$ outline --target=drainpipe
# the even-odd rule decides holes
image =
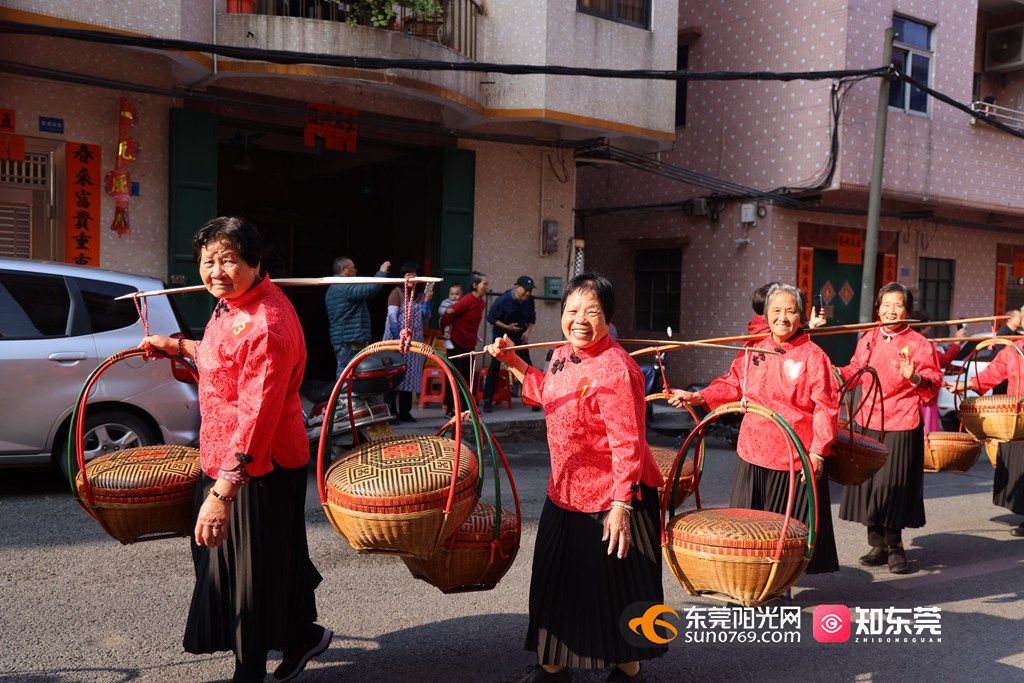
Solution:
[[[213,62],[211,73],[196,81],[185,86],[186,90],[200,89],[219,77],[218,68],[218,56],[215,52],[212,56]],[[212,41],[213,45],[217,43],[217,13],[218,5],[221,0],[212,0],[211,5]]]
[[[891,83],[889,78],[883,77],[880,82],[876,119],[874,155],[869,188],[869,198],[866,233],[864,247],[859,322],[870,322],[874,317],[874,289],[880,220],[882,184],[887,125],[888,105]],[[885,29],[883,49],[883,64],[887,67],[891,66],[894,34],[892,27]]]

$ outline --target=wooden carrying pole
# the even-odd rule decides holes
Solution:
[[[405,284],[405,278],[394,278],[330,276],[317,278],[274,278],[270,281],[279,286],[314,286],[340,284],[345,285],[370,284]],[[206,287],[202,285],[195,285],[182,287],[131,293],[116,297],[115,300],[119,300],[171,294],[205,291]],[[410,279],[415,283],[440,283],[442,278],[421,276]]]
[[[703,341],[695,341],[693,342],[679,342],[672,347],[675,348],[703,348],[719,350],[727,350],[735,352],[745,351],[745,347],[731,346]],[[561,341],[534,343],[516,346],[508,346],[503,350],[514,351],[535,348],[550,347],[561,346],[569,342]],[[480,351],[472,351],[447,357],[451,360],[478,355],[482,355],[488,353],[482,350]],[[757,349],[758,353],[778,354],[775,350]],[[636,351],[630,355],[637,355]]]

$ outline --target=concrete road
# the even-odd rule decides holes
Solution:
[[[954,680],[1011,681],[1024,677],[1024,541],[1006,533],[1015,520],[990,504],[992,470],[984,456],[968,475],[934,474],[926,476],[928,526],[906,533],[914,573],[901,577],[858,566],[855,559],[866,550],[863,527],[835,519],[842,571],[834,574],[801,578],[788,605],[803,608],[799,643],[671,643],[668,655],[645,666],[650,681],[719,680]],[[44,472],[3,470],[0,481],[0,681],[211,681],[231,676],[232,655],[192,656],[181,651],[181,636],[192,584],[192,570],[186,540],[178,539],[123,546],[108,538],[55,480]],[[412,578],[399,558],[357,555],[331,530],[319,507],[311,472],[307,518],[312,557],[325,578],[316,595],[322,622],[338,632],[332,647],[301,676],[303,681],[505,681],[515,679],[534,658],[522,649],[533,544],[547,473],[545,443],[527,434],[524,440],[505,439],[521,494],[525,516],[523,546],[511,571],[494,591],[448,596]],[[871,608],[941,607],[941,643],[817,643],[812,636],[812,610],[821,603]],[[719,441],[709,454],[703,489],[705,506],[725,505],[735,456]],[[664,581],[667,603],[683,615],[688,608],[721,605],[687,596],[666,569]],[[603,681],[604,672],[576,672],[574,681]],[[653,440],[672,444],[672,435],[652,436]],[[837,504],[841,488],[832,484],[832,498]]]

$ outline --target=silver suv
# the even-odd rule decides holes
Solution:
[[[54,464],[62,466],[70,415],[87,376],[106,358],[123,349],[137,346],[143,335],[142,324],[132,300],[114,301],[115,297],[131,292],[163,288],[161,281],[152,278],[67,264],[0,258],[0,376],[4,385],[0,395],[0,467]],[[114,450],[155,443],[192,444],[198,439],[199,413],[196,386],[173,379],[167,360],[145,361],[140,357],[119,362],[102,375],[88,401],[85,450],[87,459]],[[181,331],[184,327],[166,295],[147,299],[150,332],[168,335]]]

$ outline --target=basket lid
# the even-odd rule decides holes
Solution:
[[[458,541],[467,542],[481,542],[488,543],[494,539],[494,527],[496,510],[494,505],[479,500],[468,517],[457,529],[453,538]],[[510,534],[515,534],[517,529],[517,522],[515,513],[502,507],[500,522],[500,535],[503,537]]]
[[[1008,395],[989,395],[985,396],[977,396],[965,397],[960,403],[960,412],[1008,412],[1017,413],[1020,402],[1024,400],[1024,396]]]
[[[657,465],[664,476],[668,474],[675,461],[678,451],[669,447],[651,446],[651,451]],[[683,463],[682,472],[682,477],[692,476],[694,468],[693,459],[688,457]]]
[[[975,445],[980,443],[974,436],[966,432],[935,431],[926,433],[925,438],[931,443],[940,442]]]
[[[769,551],[775,550],[786,519],[784,515],[772,512],[735,508],[704,508],[683,513],[673,518],[669,524],[669,535],[673,544],[701,545],[708,548]],[[807,526],[794,518],[790,518],[783,545],[783,555],[801,554],[805,550],[808,533]]]
[[[854,432],[853,431],[851,440],[851,432],[847,429],[839,429],[836,433],[836,440],[837,444],[848,447],[852,444],[855,448],[873,451],[887,455],[889,452],[889,447],[876,439]]]
[[[404,436],[367,443],[351,451],[329,468],[326,477],[327,496],[331,502],[347,507],[369,504],[413,505],[446,499],[450,488],[456,446],[456,442],[450,438],[431,436]],[[463,444],[460,456],[455,495],[460,498],[475,492],[477,482],[478,466],[475,454]]]
[[[180,492],[194,488],[200,473],[199,449],[176,445],[157,444],[112,452],[93,459],[85,465],[90,487],[109,497],[122,490],[126,496],[136,497],[147,494],[164,494]],[[82,473],[76,477],[80,489],[82,484]]]

